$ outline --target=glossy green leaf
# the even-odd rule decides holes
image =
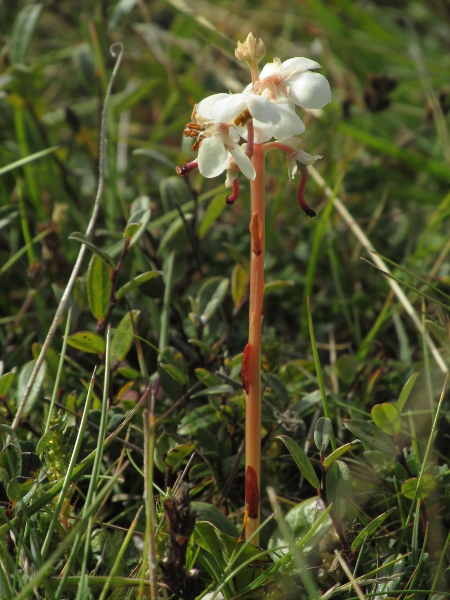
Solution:
[[[329,510],[325,512],[323,502],[316,497],[305,500],[295,506],[286,514],[285,519],[286,523],[292,531],[297,544],[305,554],[309,554],[323,539],[328,530],[332,527],[332,519],[328,516]],[[288,545],[278,527],[271,536],[268,543],[268,549],[274,549]],[[287,546],[285,550],[281,551],[281,554],[288,552]]]
[[[366,538],[371,538],[390,514],[396,509],[391,507],[391,509],[383,513],[374,519],[366,526],[360,531],[353,541],[351,546],[351,550],[355,551],[362,545]]]
[[[404,407],[409,397],[419,373],[413,373],[408,380],[403,388],[396,406],[399,413],[402,413]]]
[[[205,212],[199,227],[198,234],[200,239],[203,239],[209,230],[216,222],[219,218],[222,213],[228,206],[226,203],[224,194],[217,194],[211,201],[208,205]]]
[[[104,354],[106,349],[106,344],[104,338],[95,333],[87,331],[80,331],[68,337],[67,344],[84,352],[96,354]]]
[[[130,243],[130,247],[133,247],[142,237],[146,231],[151,218],[151,208],[142,208],[132,214],[129,220],[125,229],[125,237],[131,238]]]
[[[350,499],[352,486],[350,470],[346,464],[339,460],[335,460],[330,466],[326,474],[326,481],[327,497],[328,501],[333,503],[333,510],[341,519],[345,517],[350,505]]]
[[[108,22],[108,29],[111,30],[117,27],[127,16],[133,9],[136,4],[137,4],[138,0],[119,0],[116,5],[115,5]]]
[[[160,366],[165,372],[169,374],[171,378],[181,385],[185,385],[187,381],[187,375],[181,369],[174,365],[163,363],[165,362],[161,361]]]
[[[111,288],[112,285],[110,275],[110,269],[98,255],[94,255],[90,260],[87,276],[87,290],[89,306],[91,312],[98,321],[103,321],[108,312],[110,302]]]
[[[73,61],[75,65],[77,77],[82,83],[87,91],[88,91],[94,95],[97,84],[97,80],[96,65],[91,46],[86,43],[78,43],[73,50]]]
[[[348,354],[344,354],[338,358],[336,362],[336,371],[339,378],[345,384],[349,385],[353,382],[356,375],[357,366],[358,364],[354,356]]]
[[[211,524],[221,531],[234,538],[238,538],[239,532],[234,523],[225,516],[222,511],[217,508],[213,505],[205,502],[191,502],[191,509],[196,512],[196,522],[207,522]]]
[[[156,277],[159,277],[163,274],[159,271],[149,271],[138,275],[129,281],[120,288],[117,291],[115,295],[117,300],[121,298],[131,291],[135,289],[146,282]]]
[[[17,373],[11,372],[3,374],[0,378],[0,398],[5,398],[8,393],[11,387]]]
[[[317,448],[321,453],[326,451],[330,441],[330,437],[332,430],[332,424],[331,419],[324,417],[320,417],[317,422],[314,431],[314,438],[315,444]]]
[[[230,385],[226,384],[218,384],[220,385],[213,386],[195,393],[190,396],[191,398],[202,397],[202,396],[215,395],[229,394],[234,392],[234,389]]]
[[[43,362],[39,370],[28,397],[25,407],[24,414],[28,415],[41,394],[41,390],[43,385],[47,370],[47,366],[46,362]],[[37,360],[32,360],[24,365],[18,376],[17,395],[17,404],[19,405],[24,395],[31,377],[31,374],[34,369]]]
[[[339,447],[324,459],[324,467],[328,467],[336,460],[341,456],[350,450],[352,450],[356,444],[361,444],[360,440],[354,440],[354,441],[343,445]]]
[[[168,451],[165,458],[165,463],[174,471],[178,470],[186,459],[189,458],[195,449],[195,444],[179,444]]]
[[[114,270],[116,266],[112,258],[105,252],[99,248],[88,238],[83,234],[79,232],[73,232],[69,237],[69,239],[77,241],[85,245],[97,256],[110,268]]]
[[[312,465],[302,448],[291,438],[285,435],[276,436],[283,442],[294,459],[300,471],[307,481],[317,490],[320,486],[319,481]]]
[[[390,591],[398,591],[405,569],[406,562],[405,558],[399,555],[395,564],[386,567],[380,570],[377,577],[388,577],[388,580],[378,584],[374,587],[377,595],[373,596],[374,600],[387,600]],[[383,566],[393,562],[396,558],[395,555],[390,555],[382,562]],[[398,597],[396,593],[395,597]]]
[[[22,499],[31,489],[34,483],[34,479],[20,476],[10,480],[7,487],[7,494],[8,498],[11,502],[15,503]]]
[[[391,438],[372,423],[355,419],[350,420],[345,420],[344,423],[345,427],[351,431],[354,435],[373,449],[378,450],[391,456],[394,457],[398,450],[396,445]]]
[[[389,403],[382,403],[374,406],[371,410],[371,415],[374,422],[383,432],[389,435],[394,435],[398,434],[401,428],[401,415],[395,406]]]
[[[287,288],[292,288],[295,284],[295,282],[288,280],[273,280],[266,283],[264,289],[265,295],[284,290]]]
[[[236,264],[233,269],[231,277],[231,294],[235,308],[240,307],[248,294],[249,278],[248,272],[241,264]]]
[[[198,307],[202,322],[204,324],[211,318],[219,306],[223,301],[227,293],[229,284],[228,279],[216,277],[208,280],[201,288],[197,297]]]
[[[111,345],[111,363],[114,364],[122,362],[132,347],[134,342],[134,329],[136,327],[140,313],[140,310],[132,310],[131,312],[127,312],[118,325],[113,335]]]
[[[20,449],[16,445],[12,444],[8,444],[0,453],[0,468],[4,470],[8,475],[8,479],[20,476],[21,472],[22,464],[22,455]]]
[[[37,3],[32,3],[24,6],[17,15],[16,19],[13,26],[9,42],[10,56],[12,64],[24,64],[26,60],[34,32],[36,28],[39,17],[43,8],[43,4]]]
[[[220,384],[220,379],[211,373],[211,372],[204,368],[196,368],[195,373],[197,377],[205,386],[210,387],[215,386]]]
[[[435,488],[437,484],[436,479],[433,475],[429,474],[424,474],[420,483],[420,486],[417,497],[420,499],[426,498]],[[403,495],[410,500],[414,499],[419,481],[419,477],[415,477],[409,479],[402,484],[401,490]]]
[[[186,213],[183,220],[181,217],[177,217],[168,228],[162,239],[158,248],[158,255],[160,256],[171,250],[178,250],[184,247],[187,241],[187,234],[185,228],[185,223],[189,224],[193,220],[193,215],[190,213]]]

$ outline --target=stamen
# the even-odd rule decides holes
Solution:
[[[300,206],[307,216],[311,217],[311,218],[316,216],[316,212],[308,205],[304,198],[304,190],[307,182],[308,176],[308,170],[305,166],[301,171],[301,175],[299,183],[297,190],[297,199]]]
[[[176,169],[176,173],[181,176],[185,176],[190,172],[199,166],[197,161],[193,161],[191,162],[185,163],[182,167],[177,166]]]
[[[253,156],[254,152],[254,127],[253,120],[252,120],[248,122],[247,127],[247,131],[248,133],[247,138],[247,142],[246,155],[251,158]]]
[[[246,107],[234,120],[234,125],[238,126],[242,126],[246,124],[251,118],[252,120],[252,116],[249,111]]]
[[[239,186],[238,179],[236,178],[232,181],[232,185],[233,191],[231,194],[226,197],[226,202],[228,205],[232,205],[237,199],[239,195]]]

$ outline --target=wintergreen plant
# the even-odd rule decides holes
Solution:
[[[307,215],[312,217],[316,214],[305,201],[304,192],[307,176],[307,167],[321,157],[317,155],[312,156],[299,148],[300,139],[294,136],[305,132],[305,125],[295,111],[296,105],[305,109],[320,109],[330,102],[331,96],[329,83],[323,75],[315,72],[321,66],[315,61],[302,57],[291,58],[283,62],[276,58],[259,72],[258,66],[266,52],[264,43],[250,32],[244,43],[238,42],[235,54],[237,59],[248,64],[252,80],[242,92],[233,94],[221,93],[207,97],[196,105],[185,131],[186,136],[196,138],[192,148],[198,151],[197,159],[177,168],[179,175],[186,175],[196,167],[207,178],[215,177],[227,170],[226,185],[231,186],[233,191],[226,199],[227,204],[235,203],[239,195],[238,176],[240,172],[251,181],[251,218],[250,222],[251,244],[249,316],[248,342],[243,351],[242,364],[242,383],[246,398],[246,469],[245,476],[246,538],[257,545],[259,540],[258,528],[260,519],[261,407],[261,332],[263,315],[265,238],[265,153],[276,149],[285,153],[289,176],[293,179],[298,170],[298,162],[302,165],[297,194],[298,202]]]

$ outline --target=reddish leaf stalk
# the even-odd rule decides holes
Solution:
[[[249,336],[243,359],[243,384],[246,397],[246,433],[245,437],[246,457],[246,539],[255,545],[259,545],[259,535],[254,533],[259,526],[260,521],[259,508],[260,484],[261,444],[261,332],[263,315],[264,282],[265,224],[264,153],[263,144],[254,144],[254,151],[252,161],[257,176],[251,183],[251,221],[250,225],[251,241],[249,318]]]

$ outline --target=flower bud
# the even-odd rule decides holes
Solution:
[[[266,51],[265,46],[261,39],[257,40],[250,31],[244,43],[238,42],[237,47],[235,51],[235,55],[238,59],[245,61],[251,64],[255,63],[258,64],[261,59],[265,56]]]

